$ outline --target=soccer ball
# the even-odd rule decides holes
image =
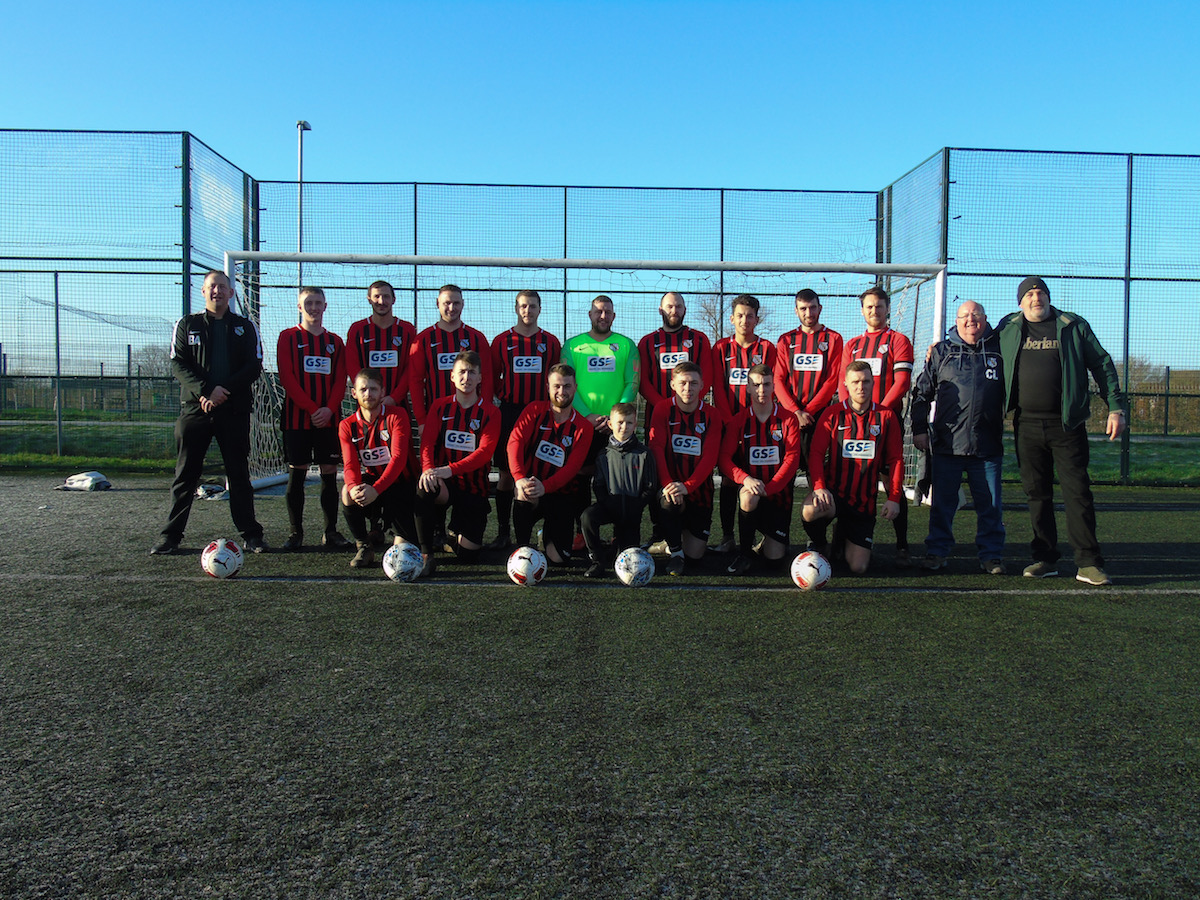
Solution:
[[[524,586],[534,586],[540,583],[545,577],[547,573],[547,559],[541,551],[533,547],[526,546],[518,548],[509,556],[506,567],[508,576],[514,583]]]
[[[423,560],[419,547],[413,544],[393,544],[385,553],[382,560],[382,567],[388,578],[394,582],[402,583],[413,582],[419,575],[423,567]]]
[[[614,569],[617,576],[625,585],[632,587],[639,587],[648,584],[654,576],[655,570],[655,564],[649,553],[637,547],[631,547],[621,552],[615,559]]]
[[[209,543],[201,553],[201,566],[206,573],[213,577],[223,579],[233,577],[240,571],[244,558],[242,549],[235,541],[223,537],[215,539]]]
[[[793,561],[790,571],[792,580],[804,592],[819,590],[828,583],[832,574],[831,567],[827,559],[815,551],[806,551],[799,554]]]

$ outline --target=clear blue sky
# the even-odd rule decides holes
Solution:
[[[296,176],[296,119],[308,119],[315,129],[305,138],[305,180],[425,181],[876,190],[944,146],[1184,153],[1200,152],[1200,100],[1196,72],[1200,4],[1155,2],[740,2],[342,2],[48,2],[7,9],[0,31],[0,127],[190,131],[257,178],[289,180]]]

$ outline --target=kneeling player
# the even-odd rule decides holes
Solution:
[[[573,366],[559,363],[551,367],[547,381],[550,400],[531,403],[518,418],[507,443],[507,459],[514,483],[513,525],[517,544],[523,547],[531,543],[533,525],[544,518],[544,547],[550,563],[563,564],[569,561],[574,519],[579,512],[576,502],[580,492],[572,489],[588,452],[594,431],[588,419],[572,407],[577,386]]]
[[[482,377],[480,356],[474,350],[457,353],[451,372],[454,395],[434,401],[424,422],[421,444],[421,472],[415,498],[415,526],[424,563],[420,577],[427,577],[434,572],[434,537],[444,526],[447,505],[454,508],[449,533],[451,548],[459,558],[469,562],[478,559],[490,506],[488,499],[488,472],[500,427],[498,410],[479,395]]]
[[[900,423],[890,409],[872,401],[873,378],[870,364],[862,359],[848,364],[844,380],[848,399],[823,411],[818,421],[808,462],[812,489],[802,508],[804,527],[815,549],[827,553],[826,526],[836,516],[840,534],[845,543],[845,561],[854,574],[863,574],[870,563],[877,501],[877,486],[882,473],[886,473],[888,489],[882,516],[891,522],[898,516],[903,495],[903,453]]]
[[[412,459],[411,430],[407,410],[396,406],[384,406],[383,378],[379,370],[364,367],[356,374],[351,392],[358,405],[358,411],[341,421],[338,432],[344,466],[344,484],[341,494],[343,513],[348,528],[355,539],[357,551],[349,565],[356,568],[371,566],[374,561],[374,552],[369,535],[369,522],[381,521],[393,543],[415,542],[412,512],[415,465]]]
[[[799,465],[800,439],[796,417],[774,400],[774,374],[768,365],[758,364],[749,369],[747,375],[749,406],[730,421],[722,442],[720,465],[723,476],[739,486],[737,519],[738,523],[739,553],[727,570],[729,574],[740,575],[750,571],[754,554],[753,542],[756,531],[764,536],[757,554],[774,565],[782,563],[789,545],[795,474]]]
[[[700,560],[706,551],[712,523],[714,492],[713,472],[719,456],[724,418],[716,408],[701,399],[706,388],[700,365],[687,361],[674,365],[670,379],[671,397],[660,402],[652,412],[648,441],[663,486],[659,494],[658,525],[671,554],[666,569],[671,575],[683,575],[686,559],[693,562]]]

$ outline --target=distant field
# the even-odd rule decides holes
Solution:
[[[446,565],[438,582],[401,587],[322,552],[250,557],[242,578],[220,583],[199,574],[199,544],[229,529],[227,503],[198,502],[183,557],[147,557],[164,508],[166,480],[121,476],[108,494],[53,493],[63,473],[0,479],[0,701],[5,714],[0,736],[0,897],[231,897],[1179,897],[1200,893],[1195,797],[1200,794],[1200,547],[1194,539],[1200,492],[1100,489],[1101,537],[1118,585],[1094,590],[1065,577],[1040,582],[975,574],[967,510],[950,573],[924,577],[891,569],[889,526],[880,527],[880,559],[866,578],[836,577],[829,591],[803,596],[778,576],[661,578],[642,591],[560,577],[534,590],[507,584],[497,558],[463,571]],[[1029,525],[1009,492],[1010,564],[1023,565]],[[276,543],[287,527],[282,497],[259,498],[259,513]],[[926,513],[914,509],[912,531],[919,543]]]

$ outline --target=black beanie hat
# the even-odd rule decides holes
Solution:
[[[1019,285],[1017,298],[1019,304],[1026,293],[1035,288],[1041,289],[1050,300],[1050,293],[1048,287],[1042,278],[1035,276],[1028,276]]]

